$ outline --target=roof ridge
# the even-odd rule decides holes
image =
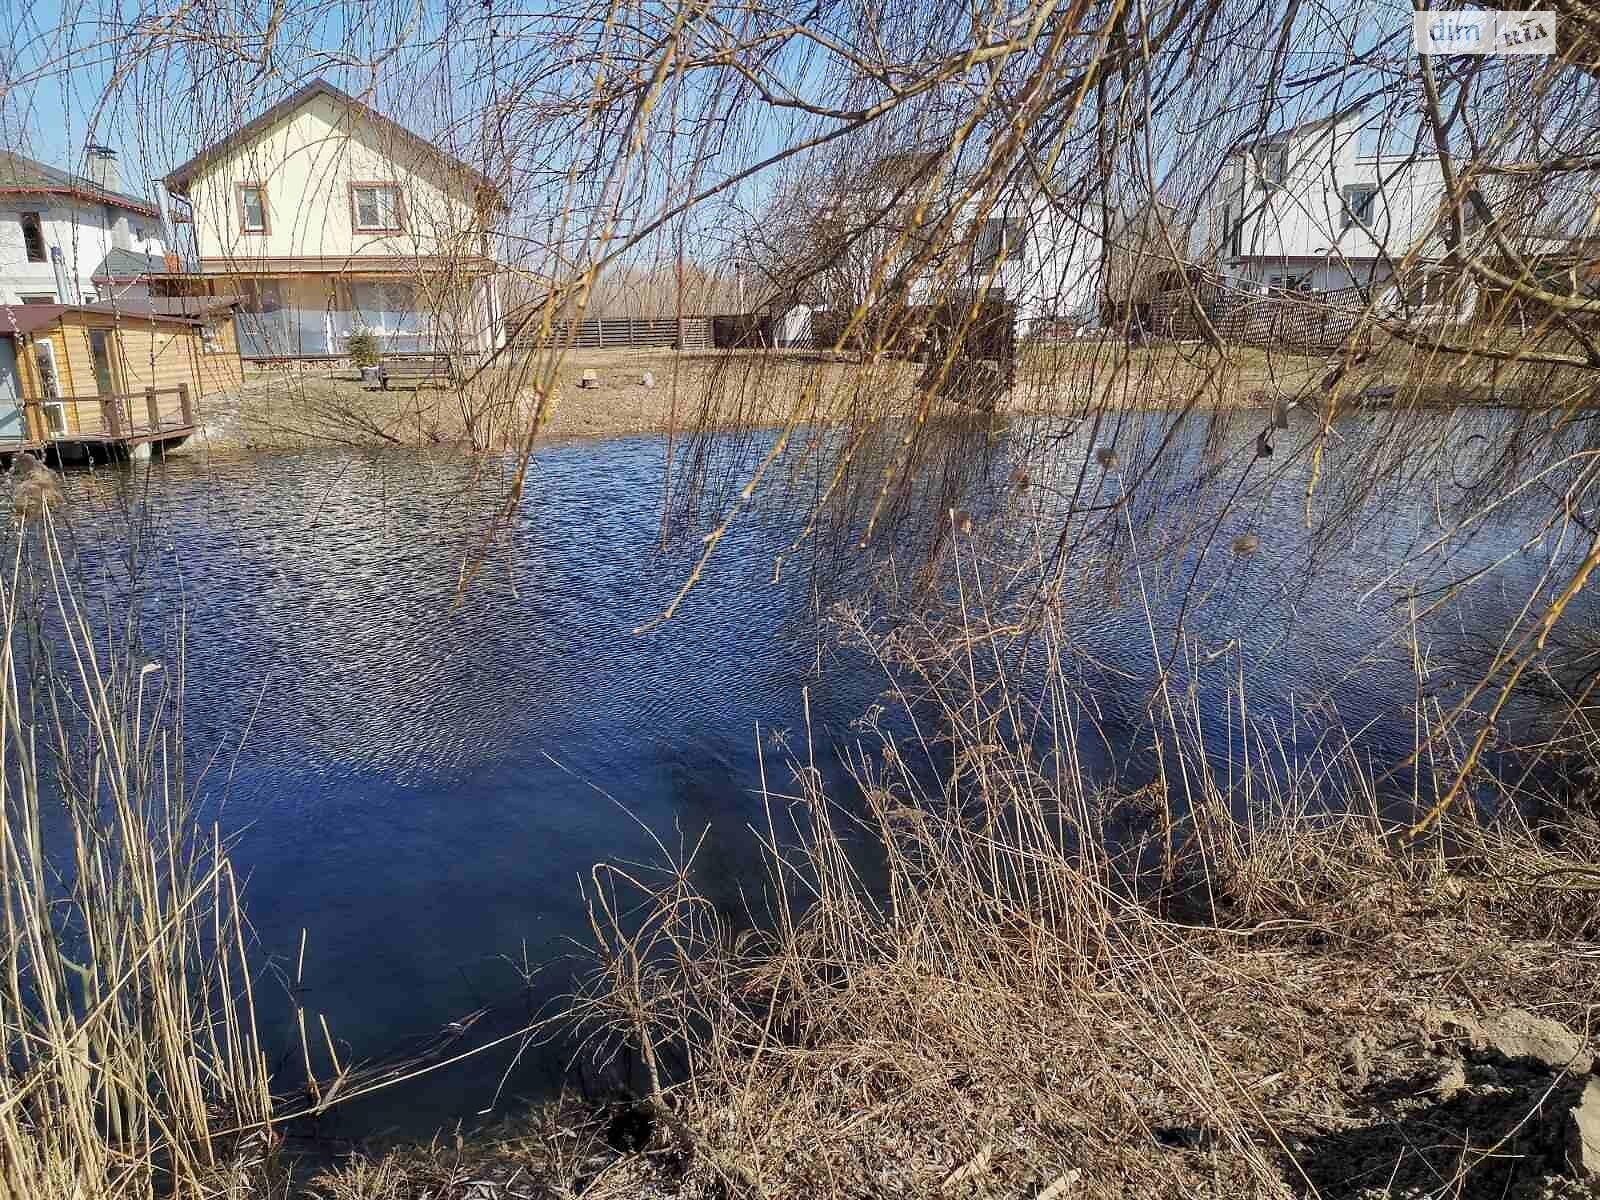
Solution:
[[[90,178],[29,157],[15,150],[0,148],[0,191],[55,190],[82,194],[119,206],[154,215],[158,212],[154,200],[102,186]],[[24,172],[18,170],[19,165],[37,176],[32,182],[23,177]],[[6,176],[5,163],[12,168],[9,181]]]
[[[478,185],[497,189],[484,173],[399,122],[332,84],[325,77],[320,76],[266,109],[225,136],[205,146],[187,161],[164,176],[163,183],[171,192],[183,195],[198,170],[231,147],[261,131],[270,128],[286,115],[296,111],[317,95],[327,95],[359,112],[362,116],[398,133],[412,143],[433,156],[466,171]]]

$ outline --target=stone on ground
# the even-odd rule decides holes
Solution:
[[[579,383],[579,387],[585,389],[594,389],[598,387],[598,379],[597,372],[592,369],[585,369],[582,373]]]
[[[1591,1078],[1585,1086],[1577,1104],[1569,1112],[1567,1118],[1567,1150],[1568,1162],[1573,1174],[1580,1179],[1600,1180],[1600,1079]]]
[[[1480,1061],[1490,1059],[1537,1067],[1554,1072],[1567,1071],[1574,1075],[1588,1074],[1594,1064],[1594,1058],[1579,1036],[1560,1022],[1517,1008],[1506,1008],[1481,1020],[1465,1014],[1449,1013],[1436,1014],[1440,1026],[1463,1041],[1470,1057]]]
[[[1591,1069],[1594,1061],[1580,1037],[1560,1022],[1515,1008],[1500,1011],[1484,1021],[1482,1027],[1488,1052],[1511,1062],[1533,1063],[1554,1071],[1567,1070],[1576,1075],[1587,1074]]]
[[[640,381],[642,386],[648,389],[653,389],[655,386],[655,378],[652,372],[647,370],[642,373]]]

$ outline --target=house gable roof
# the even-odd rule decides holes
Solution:
[[[210,162],[223,157],[239,146],[247,144],[317,97],[325,96],[383,130],[393,134],[456,171],[463,172],[475,188],[487,188],[498,196],[498,190],[488,178],[471,166],[442,150],[438,146],[322,79],[318,78],[271,107],[226,137],[203,148],[192,158],[168,174],[163,181],[168,190],[178,195],[187,195],[190,182]]]
[[[151,272],[161,272],[165,270],[165,262],[162,257],[113,246],[91,274],[92,280],[131,280],[140,278]]]
[[[1283,145],[1301,136],[1335,124],[1363,109],[1370,101],[1370,96],[1346,105],[1331,113],[1259,135],[1248,135],[1233,144],[1231,153],[1269,146]]]
[[[91,179],[37,161],[11,151],[0,150],[0,194],[63,195],[89,202],[119,208],[153,217],[158,215],[158,211],[150,200],[101,187]]]

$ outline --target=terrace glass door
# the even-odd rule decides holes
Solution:
[[[9,338],[0,337],[0,443],[27,441],[28,433],[14,342]]]
[[[66,436],[68,429],[65,408],[53,345],[51,341],[42,339],[33,343],[35,363],[41,386],[43,411],[45,415],[48,433],[52,437]]]
[[[112,365],[112,355],[109,330],[91,330],[88,335],[97,393],[102,396],[114,394],[116,390]]]

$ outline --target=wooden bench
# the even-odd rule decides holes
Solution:
[[[440,377],[453,387],[458,383],[458,371],[453,355],[444,352],[410,354],[400,357],[382,359],[377,369],[377,377],[382,390],[389,390],[390,380],[416,380],[417,386]]]

